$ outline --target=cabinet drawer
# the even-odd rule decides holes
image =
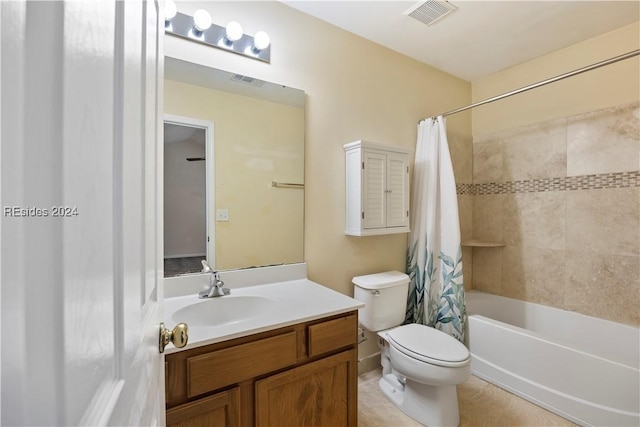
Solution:
[[[296,332],[292,331],[284,334],[217,351],[187,359],[187,394],[189,398],[273,371],[295,364],[297,359]]]
[[[343,347],[355,344],[357,339],[357,314],[350,314],[350,315],[336,319],[308,326],[308,349],[310,357],[328,352]]]

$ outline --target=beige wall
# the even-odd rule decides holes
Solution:
[[[640,89],[640,58],[635,57],[499,101],[473,109],[473,137],[478,137],[497,131],[545,121],[630,103],[638,100]],[[479,101],[611,58],[640,48],[640,23],[636,23],[502,71],[480,80],[473,82],[472,89],[473,102]]]
[[[505,241],[505,248],[473,248],[473,288],[637,326],[640,322],[640,154],[639,62],[637,57],[473,110],[474,141],[473,148],[473,238],[481,240]],[[475,101],[639,48],[639,24],[635,24],[496,74],[473,84]]]
[[[302,190],[274,188],[270,185],[272,181],[304,183],[304,109],[300,108],[169,80],[165,80],[165,113],[214,122],[215,209],[229,209],[229,222],[216,222],[214,212],[210,212],[210,223],[215,224],[215,268],[221,270],[284,263],[302,262],[303,258],[303,194]]]
[[[471,88],[469,83],[358,37],[277,2],[179,2],[180,12],[193,13],[199,6],[209,10],[217,24],[235,19],[242,23],[246,33],[253,34],[259,30],[267,30],[272,40],[272,64],[266,64],[172,37],[165,37],[165,53],[171,56],[303,89],[307,95],[305,151],[305,254],[309,278],[348,295],[352,295],[351,277],[358,275],[394,269],[403,271],[405,267],[406,235],[348,237],[344,235],[345,178],[343,144],[359,139],[363,139],[415,149],[417,122],[425,117],[468,104],[471,99]],[[471,126],[469,113],[450,117],[448,125],[456,167],[471,163]],[[471,181],[471,169],[467,168],[467,182]]]

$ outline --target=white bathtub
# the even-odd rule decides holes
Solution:
[[[633,327],[554,308],[484,293],[472,291],[466,294],[468,321],[468,344],[472,357],[471,368],[473,374],[581,425],[592,426],[640,426],[640,331]]]

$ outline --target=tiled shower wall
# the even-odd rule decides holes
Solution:
[[[473,140],[473,185],[458,185],[458,191],[473,197],[472,222],[472,239],[504,242],[506,246],[495,248],[473,248],[472,265],[472,288],[483,291],[578,312],[592,316],[637,326],[640,322],[640,106],[635,103],[500,132]]]

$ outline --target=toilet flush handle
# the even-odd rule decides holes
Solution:
[[[372,290],[371,292],[374,296],[378,296],[380,295],[380,291],[378,290]]]

